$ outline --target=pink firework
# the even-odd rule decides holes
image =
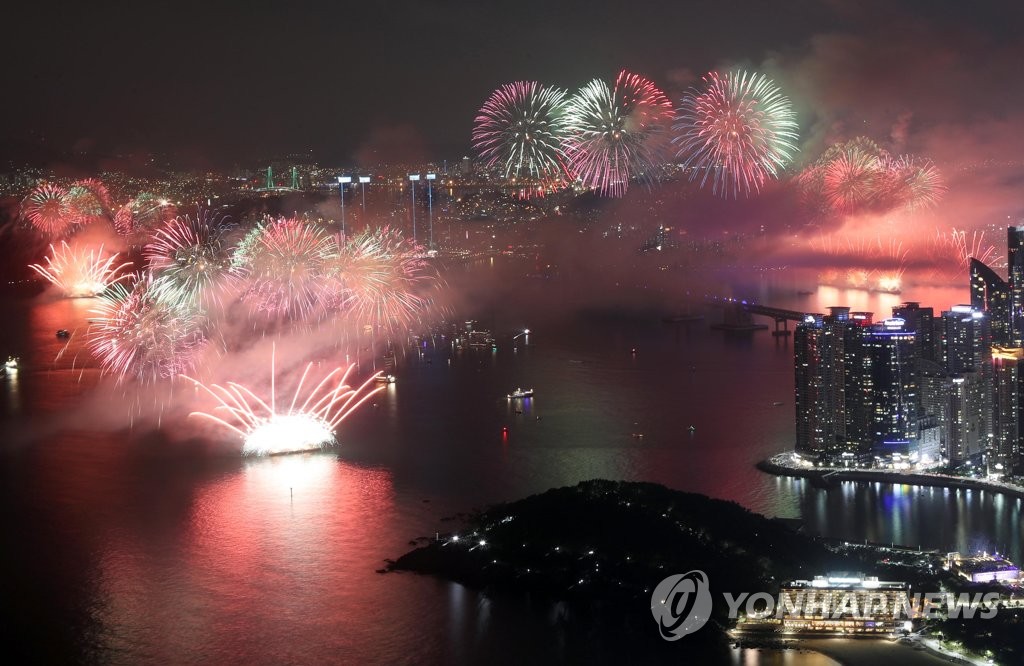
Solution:
[[[714,193],[734,197],[758,192],[767,180],[774,178],[790,163],[796,151],[797,130],[796,115],[790,102],[772,80],[763,75],[741,71],[733,71],[723,75],[715,71],[706,75],[700,88],[691,90],[683,97],[674,129],[678,133],[673,140],[692,180],[700,179],[701,186],[711,180]]]
[[[99,360],[104,372],[115,375],[119,381],[133,379],[142,382],[153,382],[193,371],[207,342],[203,330],[205,321],[196,310],[157,298],[153,291],[151,277],[143,276],[130,288],[119,282],[99,295],[99,300],[92,312],[88,336],[88,347]]]
[[[334,303],[361,323],[393,329],[400,325],[407,325],[425,312],[432,302],[418,293],[436,284],[435,277],[422,257],[422,248],[403,238],[399,231],[386,228],[368,230],[343,241],[335,237],[336,247],[330,262],[330,273],[335,289]]]
[[[889,163],[890,177],[898,183],[899,199],[900,203],[911,209],[930,207],[935,206],[946,190],[943,180],[939,171],[932,162],[916,158],[912,156],[902,156]]]
[[[851,213],[868,206],[877,195],[876,188],[879,171],[877,157],[858,151],[844,152],[825,167],[823,185],[825,198],[833,211]]]
[[[195,380],[191,380],[216,400],[218,404],[212,412],[193,412],[190,416],[210,420],[243,440],[243,455],[259,456],[284,454],[313,450],[336,444],[336,430],[348,416],[385,387],[372,387],[380,373],[376,373],[354,389],[346,383],[355,366],[336,368],[327,374],[312,388],[303,391],[314,363],[307,364],[287,406],[277,401],[276,390],[276,368],[272,358],[269,395],[261,397],[252,390],[238,383],[230,382],[225,386],[214,384],[209,387]]]
[[[57,237],[65,234],[79,221],[70,204],[67,190],[59,186],[49,183],[43,183],[35,188],[22,203],[22,213],[36,229],[52,237]]]
[[[330,290],[327,281],[327,265],[333,249],[330,237],[319,227],[297,218],[280,218],[275,220],[267,220],[252,230],[236,250],[234,262],[242,272],[248,285],[244,297],[256,311],[278,318],[305,319],[321,315]]]
[[[645,77],[622,70],[611,88],[598,78],[592,81],[571,97],[566,106],[568,136],[565,142],[565,153],[569,161],[569,171],[586,187],[606,196],[624,196],[631,178],[649,182],[659,178],[665,161],[669,128],[674,116],[673,106],[664,93]]]
[[[117,275],[132,265],[130,262],[115,265],[118,254],[105,255],[102,245],[97,248],[89,248],[78,246],[71,246],[65,241],[61,241],[59,246],[50,245],[51,254],[45,258],[46,265],[37,264],[29,265],[33,270],[63,291],[66,297],[75,298],[96,296],[112,285],[130,278],[130,274]]]

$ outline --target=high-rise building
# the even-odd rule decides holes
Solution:
[[[980,377],[964,386],[973,394],[966,396],[965,406],[976,410],[977,414],[971,417],[968,421],[980,423],[981,448],[986,449],[993,435],[991,398],[992,392],[991,338],[990,317],[983,312],[966,305],[957,305],[942,313],[940,328],[943,364],[948,374],[954,377],[976,372]]]
[[[1024,451],[1022,439],[1024,432],[1022,428],[1022,417],[1024,413],[1022,402],[1022,381],[1024,381],[1024,348],[994,346],[992,350],[993,378],[993,441],[991,451],[995,464],[1008,471],[1015,468],[1019,464],[1021,455]]]
[[[950,378],[951,385],[950,400],[951,408],[950,437],[947,442],[946,456],[952,464],[958,464],[978,456],[984,452],[988,444],[988,424],[991,412],[991,400],[986,379],[980,372],[968,372]]]
[[[796,435],[796,451],[804,456],[823,457],[835,441],[835,425],[829,410],[825,380],[825,366],[828,362],[829,354],[826,348],[829,342],[821,316],[809,315],[794,329]]]
[[[1011,286],[989,267],[975,258],[971,258],[969,263],[971,304],[973,309],[989,313],[993,343],[1006,345],[1015,344],[1015,332],[1011,301]]]
[[[916,336],[903,319],[890,318],[872,327],[864,335],[864,348],[870,357],[871,367],[872,392],[871,447],[878,453],[907,455],[918,435],[921,396],[918,388],[917,373]]]
[[[917,338],[917,351],[919,358],[929,361],[934,361],[941,356],[941,347],[936,343],[938,338],[935,334],[934,311],[931,307],[922,307],[916,302],[906,302],[892,309],[892,317],[903,319],[909,328],[914,331]]]
[[[1011,343],[1017,346],[1024,344],[1024,226],[1010,226],[1008,230],[1007,239],[1008,280],[1010,291],[1011,321]]]

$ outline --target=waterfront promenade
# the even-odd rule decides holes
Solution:
[[[994,480],[971,478],[939,473],[918,471],[912,472],[875,469],[817,466],[799,457],[792,451],[787,451],[757,463],[756,467],[765,473],[803,478],[807,478],[817,485],[825,487],[830,483],[844,481],[889,483],[999,492],[1015,498],[1024,498],[1024,486]]]

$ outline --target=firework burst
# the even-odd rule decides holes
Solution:
[[[144,249],[144,254],[155,277],[153,287],[158,298],[200,306],[206,308],[215,303],[220,305],[223,295],[239,282],[241,271],[235,264],[231,250],[224,237],[227,219],[209,215],[201,210],[196,218],[185,216],[176,218],[158,229]]]
[[[119,381],[130,379],[147,382],[170,378],[195,369],[200,352],[207,346],[203,331],[204,321],[195,309],[180,306],[157,298],[153,290],[151,276],[142,276],[130,288],[121,283],[115,284],[99,295],[99,302],[93,310],[88,335],[88,347],[99,360],[104,372],[116,375]]]
[[[565,157],[562,146],[567,134],[568,126],[565,111],[566,91],[533,82],[521,81],[507,84],[495,91],[484,104],[476,117],[472,137],[474,147],[486,166],[500,168],[505,176],[531,177],[544,180],[555,178],[564,172]]]
[[[73,182],[67,191],[68,205],[77,224],[83,225],[90,224],[98,220],[105,219],[112,207],[109,193],[105,185],[97,179],[90,178]]]
[[[570,162],[568,170],[586,186],[605,196],[623,196],[631,178],[647,181],[658,179],[664,163],[667,131],[674,115],[672,104],[662,91],[646,78],[623,70],[618,76],[613,88],[598,79],[593,80],[568,100],[566,109],[569,133],[565,143],[565,153]]]
[[[329,292],[329,286],[326,282],[327,265],[332,255],[333,245],[331,239],[322,229],[297,218],[281,218],[274,220],[266,220],[251,231],[236,250],[233,263],[242,270],[248,285],[244,298],[249,302],[255,311],[282,318],[307,319],[322,310]]]
[[[43,183],[35,188],[22,203],[22,214],[38,230],[52,237],[64,235],[77,223],[77,218],[70,204],[67,190],[59,186],[49,183]]]
[[[911,210],[935,206],[946,189],[939,171],[932,162],[911,156],[894,157],[869,139],[859,137],[850,141],[830,146],[816,162],[802,171],[796,181],[806,204],[826,214],[849,215],[873,212],[882,213],[901,208]]]
[[[824,195],[826,201],[835,212],[851,213],[866,207],[876,199],[878,194],[876,190],[880,171],[878,158],[858,151],[850,151],[842,154],[827,165],[824,171]]]
[[[673,128],[677,134],[673,140],[692,181],[700,178],[701,188],[710,180],[715,194],[737,197],[740,192],[746,195],[758,192],[769,178],[777,178],[782,169],[790,163],[795,152],[798,127],[792,105],[772,80],[763,75],[738,71],[733,71],[723,75],[713,71],[705,76],[702,88],[690,90],[682,99],[680,111]]]
[[[237,435],[243,440],[242,455],[261,456],[300,452],[322,448],[336,443],[335,434],[342,421],[384,387],[371,388],[380,373],[374,374],[355,389],[346,384],[355,366],[334,369],[325,376],[310,391],[302,392],[314,363],[308,363],[286,409],[277,403],[276,394],[274,361],[272,356],[271,371],[271,386],[268,398],[262,398],[245,386],[231,381],[225,386],[214,384],[208,387],[197,380],[192,380],[198,387],[203,389],[219,403],[212,413],[196,411],[189,415],[209,420]]]
[[[130,266],[131,262],[115,265],[117,253],[105,257],[102,245],[95,249],[68,245],[67,241],[61,241],[59,246],[50,245],[50,255],[45,258],[46,265],[36,264],[28,266],[44,278],[62,290],[65,296],[72,298],[96,296],[112,285],[130,278],[130,274],[117,275]]]
[[[418,295],[418,291],[434,281],[419,247],[403,238],[399,231],[386,228],[366,230],[348,239],[335,238],[336,248],[332,255],[329,272],[335,286],[333,303],[358,321],[372,326],[393,329],[400,325],[407,325],[430,307],[430,301]]]

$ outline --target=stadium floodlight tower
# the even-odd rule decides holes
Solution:
[[[428,185],[428,207],[429,229],[429,235],[428,250],[433,250],[432,215],[432,183],[436,178],[436,173],[427,173],[426,178]]]
[[[341,202],[342,230],[342,235],[344,236],[346,232],[345,209],[345,195],[344,190],[345,184],[348,184],[352,182],[352,176],[338,176],[339,191]]]
[[[358,176],[358,182],[360,183],[360,187],[362,199],[362,212],[365,217],[365,192],[367,187],[371,180],[371,176]]]
[[[412,222],[413,240],[415,245],[417,241],[416,215],[415,198],[415,183],[420,180],[420,174],[410,174],[408,177],[411,184]]]

